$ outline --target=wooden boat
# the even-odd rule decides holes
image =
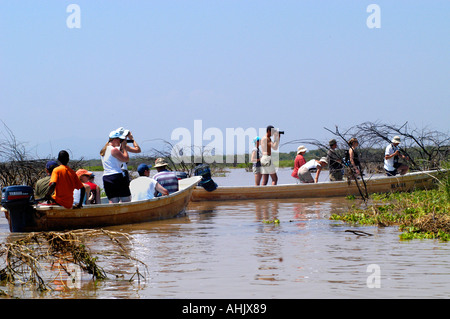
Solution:
[[[184,211],[190,200],[193,190],[201,178],[199,177],[192,177],[183,180],[179,185],[180,191],[169,195],[147,200],[124,203],[110,204],[84,205],[81,209],[66,209],[60,206],[47,206],[38,204],[30,205],[16,209],[12,209],[6,208],[2,200],[3,205],[2,209],[5,213],[6,218],[8,219],[11,232],[25,232],[40,231],[61,230],[102,227],[116,225],[138,223],[171,218],[175,217]]]
[[[363,181],[358,180],[358,185],[353,181],[323,182],[307,184],[292,184],[269,186],[219,186],[216,190],[209,192],[198,186],[194,189],[191,201],[195,202],[204,201],[243,200],[258,199],[306,198],[331,197],[340,196],[361,195],[358,186],[364,189]],[[410,191],[414,189],[425,189],[434,187],[436,182],[435,177],[440,171],[425,171],[409,173],[402,176],[389,177],[387,176],[375,177],[364,179],[367,186],[368,193],[383,193],[397,191]]]

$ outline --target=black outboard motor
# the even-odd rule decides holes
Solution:
[[[10,232],[20,232],[27,231],[27,228],[35,224],[35,211],[33,206],[35,203],[34,193],[32,188],[28,186],[10,186],[2,189],[2,196],[1,205],[8,210],[9,216]]]
[[[185,172],[177,171],[173,172],[175,173],[178,180],[188,178],[188,174]]]

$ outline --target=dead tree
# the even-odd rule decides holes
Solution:
[[[26,185],[34,187],[37,180],[46,176],[46,169],[45,171],[46,162],[50,159],[35,159],[28,151],[25,143],[18,141],[12,131],[2,120],[3,130],[0,130],[0,186],[1,188],[14,185]],[[83,159],[70,162],[70,166],[75,170],[83,166]]]

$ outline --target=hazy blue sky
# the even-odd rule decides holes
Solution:
[[[152,139],[158,138],[169,140],[173,130],[180,126],[193,131],[194,120],[203,120],[203,128],[261,128],[271,124],[286,131],[284,141],[308,138],[327,140],[332,136],[323,128],[347,127],[367,121],[381,121],[402,125],[406,120],[420,127],[425,126],[448,132],[450,113],[450,0],[396,1],[331,0],[327,1],[199,0],[70,1],[0,0],[0,117],[20,141],[27,142],[29,147],[40,156],[56,155],[60,149],[71,149],[74,158],[99,158],[98,152],[105,142],[110,131],[121,126],[129,128],[140,143],[145,153],[158,146]],[[365,10],[372,2],[381,8],[381,28],[368,28],[366,21],[370,14]],[[81,28],[68,28],[66,21],[71,13],[65,11],[72,2],[80,7]],[[282,147],[283,152],[295,151],[296,145]]]

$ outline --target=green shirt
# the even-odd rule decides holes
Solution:
[[[35,198],[38,199],[44,198],[47,193],[49,189],[51,176],[47,176],[37,181],[35,187]]]

